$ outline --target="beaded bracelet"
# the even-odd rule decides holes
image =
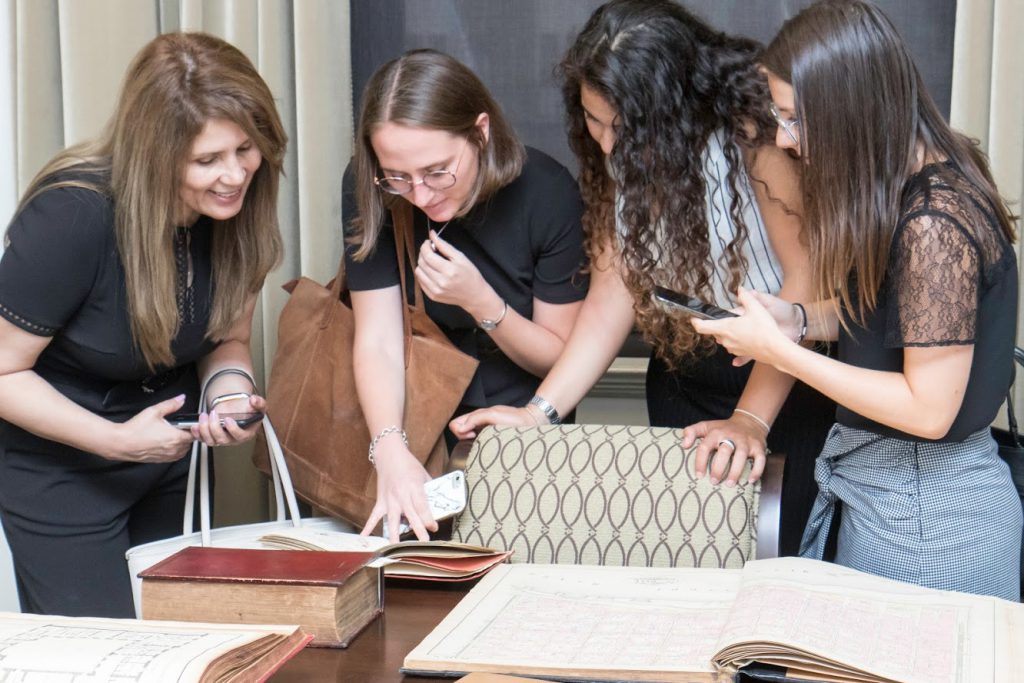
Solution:
[[[409,444],[406,432],[396,425],[391,425],[380,431],[371,441],[368,451],[368,459],[371,464],[375,466],[375,460],[374,456],[376,447],[383,438],[391,434],[396,433],[400,435],[405,446],[408,447]]]

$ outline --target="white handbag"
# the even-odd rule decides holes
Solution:
[[[209,448],[197,440],[193,445],[187,482],[182,535],[132,547],[125,553],[131,578],[136,617],[141,618],[141,581],[139,573],[183,548],[191,546],[208,546],[242,548],[262,548],[259,539],[263,535],[291,527],[305,527],[323,530],[351,532],[354,528],[345,521],[327,517],[301,519],[293,487],[277,436],[269,419],[265,416],[263,423],[270,459],[277,515],[275,521],[210,529]],[[200,531],[193,532],[193,511],[196,494],[196,473],[198,467],[199,478]]]

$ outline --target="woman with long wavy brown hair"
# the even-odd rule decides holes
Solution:
[[[766,84],[755,63],[758,44],[716,32],[680,6],[670,1],[613,0],[597,9],[559,65],[571,145],[580,163],[580,183],[585,205],[584,223],[591,262],[591,288],[565,351],[537,392],[559,414],[572,409],[607,369],[634,324],[654,348],[647,375],[647,402],[651,425],[685,427],[685,446],[703,436],[697,455],[699,472],[708,465],[713,480],[735,483],[749,457],[754,459],[752,480],[760,476],[767,446],[788,456],[783,497],[783,553],[794,554],[815,493],[810,466],[832,418],[833,407],[821,395],[799,386],[790,394],[792,379],[768,367],[734,368],[730,357],[699,337],[682,316],[662,308],[651,297],[657,284],[729,308],[739,284],[803,300],[809,293],[806,247],[801,242],[795,162],[771,144],[774,122],[768,106]],[[530,408],[480,410],[453,422],[453,430],[466,437],[483,424],[528,424],[548,417]]]
[[[838,340],[838,359],[825,358],[792,344],[790,337],[804,319],[788,302],[764,294],[740,293],[745,314],[730,321],[694,321],[695,328],[718,339],[729,351],[770,364],[822,390],[841,406],[815,470],[820,492],[803,539],[801,555],[823,559],[835,523],[835,562],[871,573],[936,588],[1018,599],[1022,516],[1020,501],[989,430],[1012,381],[1018,283],[1012,215],[995,187],[986,160],[974,141],[950,129],[929,95],[903,41],[887,17],[871,3],[852,0],[818,2],[788,21],[763,54],[772,99],[781,117],[776,144],[800,155],[816,302],[807,308],[809,338]]]
[[[0,510],[14,562],[22,608],[26,612],[125,617],[135,614],[124,552],[131,546],[180,533],[188,460],[182,457],[195,439],[217,446],[249,441],[258,427],[243,428],[228,414],[258,414],[266,405],[253,386],[249,340],[256,297],[268,272],[281,260],[282,244],[276,216],[278,183],[287,141],[270,90],[242,52],[217,37],[194,32],[161,35],[143,47],[128,69],[114,114],[100,138],[59,152],[30,184],[10,224],[0,270]],[[178,429],[164,419],[180,410],[199,414],[198,425]],[[200,381],[207,387],[207,406],[198,405]]]

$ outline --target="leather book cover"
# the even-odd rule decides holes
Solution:
[[[376,555],[371,552],[313,552],[297,550],[273,550],[203,547],[196,546],[183,549],[139,574],[141,578],[148,580],[175,580],[306,585],[339,586],[361,569]]]

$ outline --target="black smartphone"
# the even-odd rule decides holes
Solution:
[[[228,413],[220,414],[222,427],[224,423],[222,418],[232,418],[237,423],[239,427],[245,428],[262,420],[265,415],[261,412],[247,412],[245,413]],[[172,426],[181,429],[187,429],[194,425],[198,425],[199,414],[193,413],[178,413],[168,416],[166,419]]]
[[[656,300],[672,307],[680,309],[694,316],[704,319],[721,319],[731,317],[736,317],[736,314],[716,306],[667,288],[656,285],[654,295]]]

